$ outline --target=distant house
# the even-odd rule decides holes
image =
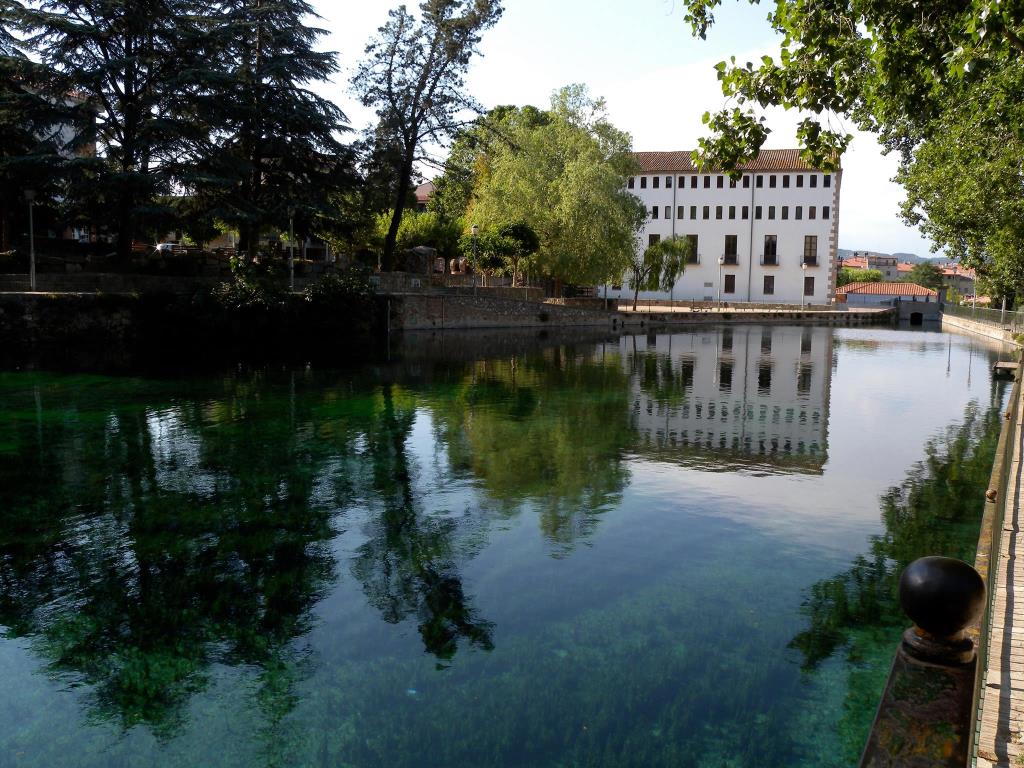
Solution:
[[[416,201],[416,208],[417,212],[426,212],[429,202],[436,190],[436,184],[432,181],[428,181],[418,186],[415,191]]]
[[[975,290],[975,286],[976,274],[974,270],[962,268],[958,265],[952,264],[943,267],[943,280],[946,287],[954,290],[963,296],[969,296],[974,294]]]
[[[845,259],[840,263],[840,268],[863,270],[869,269],[881,272],[884,280],[897,280],[900,276],[899,263],[897,257],[866,252],[862,253],[854,252],[853,256]]]
[[[899,318],[915,322],[919,322],[926,318],[938,318],[943,297],[939,292],[914,283],[904,282],[878,282],[874,283],[856,282],[837,289],[837,303],[861,307],[895,306],[899,309]]]

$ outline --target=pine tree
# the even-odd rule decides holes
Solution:
[[[194,127],[182,114],[183,95],[194,92],[187,62],[195,60],[202,4],[191,0],[47,0],[22,10],[21,17],[35,53],[56,75],[49,98],[55,103],[67,103],[68,94],[79,95],[76,143],[96,145],[96,156],[75,155],[76,146],[71,146],[71,199],[116,233],[119,256],[129,256],[134,239],[145,231],[153,235],[166,225],[172,212],[164,203],[174,190],[174,173],[183,150],[194,137]]]
[[[189,186],[208,206],[210,213],[240,229],[240,249],[254,256],[261,236],[269,227],[286,227],[291,209],[304,221],[311,221],[331,205],[332,198],[353,181],[351,152],[340,144],[336,135],[347,130],[345,115],[336,105],[312,92],[308,85],[328,78],[337,70],[336,53],[314,51],[314,45],[325,31],[304,24],[305,17],[316,16],[306,0],[225,0],[216,5],[209,40],[216,54],[204,119],[212,134],[208,154],[199,158]]]

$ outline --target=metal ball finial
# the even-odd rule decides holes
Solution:
[[[981,616],[985,601],[986,589],[983,579],[973,567],[962,561],[947,557],[931,556],[913,561],[902,573],[899,584],[900,602],[906,614],[915,623],[915,629],[906,632],[904,639],[917,655],[944,661],[967,661],[974,656],[973,644],[963,631]]]

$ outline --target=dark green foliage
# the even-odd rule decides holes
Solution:
[[[306,0],[223,0],[216,4],[208,39],[214,61],[199,86],[204,96],[196,108],[209,133],[206,143],[200,147],[185,182],[204,204],[208,214],[240,229],[240,249],[252,256],[259,250],[259,237],[272,227],[285,230],[291,210],[297,211],[300,235],[312,231],[312,217],[331,208],[333,196],[354,185],[352,153],[338,142],[336,134],[347,129],[345,116],[337,106],[312,92],[309,85],[330,78],[338,69],[335,53],[315,51],[314,46],[324,31],[307,25],[305,19],[316,14]]]
[[[211,291],[211,295],[216,303],[226,311],[237,311],[252,310],[266,312],[278,310],[284,305],[287,294],[279,267],[265,263],[248,263],[237,261],[233,265],[233,274],[230,280],[219,285]]]
[[[914,265],[906,280],[931,289],[938,290],[944,286],[944,280],[942,269],[933,263],[923,262]]]
[[[837,287],[841,287],[851,283],[862,282],[882,282],[883,276],[880,270],[843,268],[839,270],[837,278]]]

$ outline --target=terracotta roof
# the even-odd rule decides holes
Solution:
[[[428,181],[418,186],[415,191],[415,195],[418,202],[426,203],[430,200],[436,190],[436,186],[433,181]]]
[[[850,257],[840,261],[840,268],[857,269],[867,269],[867,260],[863,257]]]
[[[901,273],[909,273],[913,271],[914,265],[909,263],[901,262],[897,264],[897,271]]]
[[[872,283],[856,282],[838,288],[836,293],[843,294],[878,295],[901,296],[922,296],[937,297],[937,292],[914,283],[902,282],[876,282]]]
[[[634,156],[643,172],[698,172],[692,161],[692,151],[672,151],[670,152],[635,152]],[[754,161],[739,166],[741,170],[756,171],[815,171],[813,167],[801,160],[797,149],[783,149],[779,150],[762,150]]]

